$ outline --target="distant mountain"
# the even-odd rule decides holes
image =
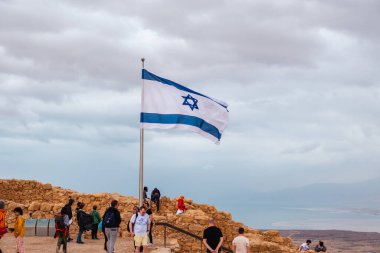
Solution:
[[[380,177],[369,181],[358,183],[341,184],[327,183],[314,184],[302,187],[288,189],[280,191],[260,193],[253,193],[247,198],[252,202],[256,202],[265,203],[271,205],[279,205],[297,207],[319,206],[322,207],[355,207],[380,208]]]

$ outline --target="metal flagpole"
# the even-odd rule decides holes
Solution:
[[[139,205],[142,206],[143,202],[143,186],[144,188],[143,181],[143,170],[144,150],[144,130],[140,125],[140,157],[139,176]],[[144,79],[142,79],[142,85],[141,106],[141,108],[143,104],[144,88]],[[144,69],[144,66],[145,58],[141,58],[142,65],[142,69]]]

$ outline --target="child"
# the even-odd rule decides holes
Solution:
[[[26,252],[24,250],[23,239],[25,232],[25,221],[23,217],[22,218],[23,212],[23,211],[20,207],[16,207],[14,210],[15,215],[16,217],[14,231],[14,235],[16,239],[16,252],[18,253],[22,253]]]
[[[59,253],[61,245],[63,245],[63,252],[66,253],[67,253],[67,245],[68,229],[70,224],[68,215],[66,213],[65,215],[65,210],[63,207],[60,213],[55,216],[55,221],[56,235],[54,236],[58,237],[57,247],[56,249],[56,253]]]

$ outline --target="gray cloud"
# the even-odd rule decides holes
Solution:
[[[55,182],[86,191],[118,191],[136,195],[138,156],[140,93],[140,57],[146,57],[147,69],[229,103],[231,121],[219,147],[193,134],[176,131],[146,131],[146,184],[159,186],[167,193],[173,195],[179,192],[202,198],[190,182],[196,180],[205,191],[210,178],[220,183],[213,185],[216,191],[225,190],[226,184],[235,189],[239,184],[245,191],[277,189],[317,182],[351,182],[380,176],[378,150],[380,143],[379,117],[380,79],[379,64],[379,2],[374,0],[354,1],[211,1],[172,2],[162,1],[82,1],[59,2],[33,1],[0,1],[0,170],[5,177],[26,177]],[[79,178],[94,169],[96,178],[106,170],[113,173],[111,177],[115,184],[100,183],[95,185],[80,182]],[[53,168],[65,169],[69,174],[57,179]],[[180,174],[186,182],[177,183]]]

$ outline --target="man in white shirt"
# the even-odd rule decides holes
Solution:
[[[311,240],[307,240],[306,242],[301,244],[299,248],[299,251],[308,251],[310,248]]]
[[[136,253],[140,253],[140,246],[143,246],[143,253],[147,252],[148,239],[148,235],[151,221],[148,214],[146,214],[146,208],[141,206],[139,214],[136,219],[137,214],[133,215],[130,220],[130,228],[131,234],[134,238],[136,249]]]
[[[242,227],[238,229],[239,236],[235,237],[232,243],[233,245],[233,249],[234,253],[248,253],[249,251],[249,240],[247,237],[243,236],[244,232],[244,227],[243,229]]]

